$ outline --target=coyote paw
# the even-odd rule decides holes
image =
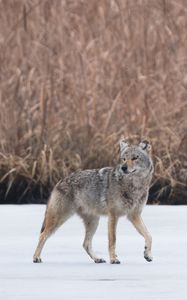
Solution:
[[[33,263],[42,263],[42,261],[40,257],[34,257],[33,259]]]
[[[97,258],[93,261],[96,263],[105,263],[107,262],[103,259],[101,258]]]
[[[149,262],[151,262],[153,259],[152,255],[150,254],[152,253],[145,250],[144,253],[144,258]]]
[[[117,259],[113,259],[109,262],[112,264],[120,264],[120,261]]]
[[[153,257],[151,256],[144,255],[144,258],[149,262],[151,262],[153,259]]]

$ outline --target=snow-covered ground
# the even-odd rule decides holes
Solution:
[[[167,206],[146,206],[143,215],[144,220],[153,235],[153,251],[154,261],[150,264],[143,259],[143,239],[125,218],[121,218],[118,225],[117,244],[117,252],[121,261],[121,265],[110,265],[108,261],[107,238],[107,218],[102,218],[94,239],[94,248],[99,255],[107,259],[107,264],[94,264],[82,248],[84,229],[82,222],[78,217],[73,217],[47,241],[42,256],[43,264],[32,264],[33,253],[38,240],[38,236],[46,206],[38,205],[28,205],[26,206],[0,206],[0,300],[7,300],[11,299],[18,300],[67,300],[71,299],[92,300],[138,300],[149,300],[153,299],[158,300],[182,300],[187,298],[187,206],[173,207]]]

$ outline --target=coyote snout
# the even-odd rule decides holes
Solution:
[[[132,173],[136,171],[136,169],[134,165],[132,160],[127,160],[122,166],[122,168],[123,172],[127,174]]]
[[[149,187],[153,171],[153,165],[150,152],[151,147],[148,141],[144,141],[137,145],[131,145],[124,141],[120,141],[120,163],[113,168],[107,167],[100,169],[77,171],[58,183],[53,190],[47,205],[38,245],[35,252],[33,262],[41,262],[40,254],[45,243],[48,237],[53,233],[71,216],[76,212],[82,219],[85,226],[85,238],[83,243],[83,247],[91,258],[97,263],[103,263],[105,260],[96,256],[92,249],[92,240],[98,226],[100,215],[108,215],[108,230],[109,248],[110,262],[116,264],[120,263],[115,252],[116,238],[116,228],[119,217],[124,216],[128,218],[145,240],[144,258],[148,261],[152,261],[151,249],[152,239],[141,217],[141,212],[147,201]]]

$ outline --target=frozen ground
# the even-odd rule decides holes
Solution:
[[[154,261],[150,264],[143,259],[143,240],[127,220],[121,218],[118,225],[117,252],[122,265],[94,264],[89,258],[82,248],[84,230],[81,220],[76,217],[72,218],[49,239],[43,252],[43,264],[33,264],[32,259],[43,217],[45,206],[27,205],[29,206],[0,206],[0,300],[7,300],[11,299],[18,300],[67,300],[71,299],[92,300],[138,300],[187,299],[187,206],[174,207],[154,206],[146,206],[143,215],[144,219],[153,236],[153,249]],[[100,255],[108,260],[107,245],[107,218],[102,218],[97,232],[94,239],[94,248]]]

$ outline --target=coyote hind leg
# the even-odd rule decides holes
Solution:
[[[45,216],[41,231],[38,244],[34,254],[33,261],[34,263],[38,263],[42,262],[40,255],[46,241],[50,236],[57,228],[58,227],[58,223],[55,219],[54,217],[50,216],[50,213],[46,212],[46,216]]]
[[[104,259],[100,258],[99,259],[93,251],[92,248],[92,240],[95,233],[97,229],[99,222],[99,217],[97,216],[86,216],[81,215],[82,218],[84,222],[85,228],[85,238],[83,244],[84,249],[85,249],[89,256],[93,259],[95,263],[104,263],[106,262]]]
[[[53,210],[53,208],[48,207],[46,213],[42,227],[40,235],[38,244],[33,257],[33,262],[36,263],[41,263],[42,261],[40,257],[40,255],[47,239],[72,215],[71,211],[67,210],[65,210],[62,212],[57,212]]]

